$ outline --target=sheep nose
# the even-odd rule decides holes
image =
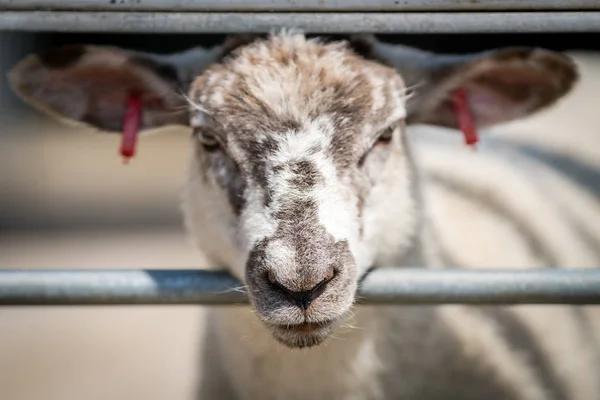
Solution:
[[[274,288],[284,294],[287,300],[303,310],[307,310],[311,303],[324,293],[328,283],[334,278],[335,272],[334,274],[333,268],[320,282],[309,290],[301,291],[295,291],[290,289],[276,280],[272,274],[268,274],[268,280]]]

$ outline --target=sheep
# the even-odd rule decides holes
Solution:
[[[576,68],[567,57],[542,49],[510,48],[463,56],[437,55],[360,36],[341,40],[309,39],[301,33],[283,32],[263,38],[235,37],[210,50],[194,49],[182,54],[159,56],[106,47],[74,46],[27,57],[10,72],[10,84],[21,97],[44,112],[107,132],[120,132],[129,94],[139,92],[143,106],[142,130],[172,125],[189,126],[192,131],[190,165],[182,202],[185,223],[196,244],[216,269],[224,266],[243,283],[252,307],[210,309],[207,318],[199,399],[207,399],[509,399],[600,399],[599,317],[593,311],[558,307],[484,308],[453,306],[354,307],[359,280],[371,269],[382,266],[441,268],[447,266],[471,268],[514,265],[526,268],[541,266],[593,267],[598,264],[595,199],[566,178],[504,144],[481,146],[477,153],[457,149],[431,127],[457,128],[449,97],[456,88],[466,91],[479,129],[526,116],[551,105],[567,93],[577,80]],[[559,187],[563,193],[550,200],[544,191]],[[576,202],[578,209],[564,212],[561,202]],[[590,243],[581,240],[581,229],[589,235]]]

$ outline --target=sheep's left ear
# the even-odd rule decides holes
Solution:
[[[440,55],[426,52],[409,47],[389,44],[377,41],[374,37],[354,38],[354,44],[359,46],[366,55],[394,67],[401,75],[409,88],[413,88],[413,95],[407,103],[409,123],[425,123],[453,128],[457,127],[456,117],[453,108],[452,96],[459,88],[465,92],[477,126],[481,128],[524,117],[551,105],[570,91],[578,77],[576,66],[568,57],[555,52],[537,48],[504,48],[481,53],[457,56],[453,55]]]

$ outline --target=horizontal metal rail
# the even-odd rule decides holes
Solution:
[[[296,28],[311,33],[338,33],[361,32],[384,33],[466,33],[537,32],[600,32],[600,11],[548,12],[386,12],[363,13],[341,12],[291,12],[287,13],[277,12],[260,13],[242,12],[163,12],[27,11],[0,11],[0,30],[25,31],[83,32],[188,33],[234,33],[265,32],[282,28]]]
[[[189,270],[0,270],[0,305],[6,306],[27,305],[96,305],[173,304],[222,305],[245,304],[248,300],[240,283],[225,272]],[[600,270],[566,270],[554,269],[532,270],[502,270],[426,269],[382,268],[369,273],[361,283],[357,298],[361,304],[489,304],[500,305],[523,304],[600,304]]]
[[[475,1],[455,0],[298,0],[140,0],[0,0],[0,9],[17,10],[49,10],[138,11],[446,11],[499,10],[503,11],[518,10],[567,10],[600,9],[600,2],[596,0],[482,0]]]

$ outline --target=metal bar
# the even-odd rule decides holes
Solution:
[[[6,306],[27,305],[120,305],[146,304],[188,304],[221,305],[246,304],[248,300],[239,282],[225,272],[184,270],[102,270],[52,271],[46,270],[28,271],[0,271],[0,305]],[[490,304],[499,305],[522,304],[600,304],[600,270],[475,270],[443,269],[439,270],[421,269],[385,268],[370,272],[361,283],[357,300],[362,304]]]
[[[552,10],[583,10],[600,9],[600,2],[596,0],[482,0],[475,1],[455,0],[332,0],[146,0],[142,1],[138,0],[0,0],[0,10],[25,10],[29,11],[52,10],[93,11],[168,11],[176,12],[187,11],[298,11],[416,11],[471,11]]]
[[[483,33],[516,32],[600,32],[600,12],[478,12],[456,13],[242,13],[104,12],[31,12],[10,11],[0,13],[0,30],[30,31],[81,32],[127,32],[150,33],[234,33],[267,32],[274,29],[295,28],[311,33],[338,33],[361,32],[384,33]]]

